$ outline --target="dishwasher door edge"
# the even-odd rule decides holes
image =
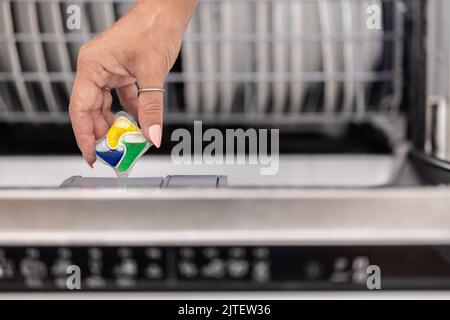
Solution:
[[[134,190],[0,190],[0,244],[6,245],[41,244],[79,245],[84,244],[140,244],[151,245],[208,244],[222,245],[232,244],[247,245],[256,244],[289,245],[415,245],[419,244],[450,245],[450,188],[392,188],[329,190],[305,189],[189,189],[166,190],[154,189]]]

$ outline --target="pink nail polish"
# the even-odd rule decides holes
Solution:
[[[149,137],[152,143],[158,148],[160,147],[161,143],[161,139],[162,133],[161,126],[157,124],[150,126],[148,132],[149,133]]]

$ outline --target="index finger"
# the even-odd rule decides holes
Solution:
[[[80,70],[76,77],[69,106],[69,112],[75,137],[79,148],[88,164],[92,167],[92,164],[96,161],[95,151],[94,118],[93,120],[94,110],[101,108],[102,102],[102,89],[97,86],[95,82],[86,77],[86,76],[82,70]]]

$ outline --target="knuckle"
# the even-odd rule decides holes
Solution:
[[[92,56],[90,50],[91,52],[90,47],[88,42],[87,44],[83,44],[79,51],[78,56],[77,62],[79,65],[83,65],[84,64],[90,60]]]
[[[101,107],[102,112],[103,111],[106,111],[110,109],[112,102],[112,98],[110,97],[106,97],[108,98],[105,98],[103,103]]]
[[[91,135],[83,133],[78,135],[77,140],[81,148],[84,149],[88,148],[90,146],[92,139]]]
[[[76,104],[74,103],[70,103],[69,108],[68,106],[68,111],[70,116],[72,119],[78,115],[79,113],[79,111]]]
[[[156,101],[150,101],[152,102],[147,102],[142,105],[142,110],[141,110],[143,115],[153,115],[161,113],[163,108],[161,103]]]
[[[102,60],[98,58],[98,52],[86,43],[80,50],[78,55],[77,64],[78,73],[79,72],[89,79],[96,81],[100,81],[105,75],[104,69],[102,67]]]
[[[136,74],[139,78],[145,78],[149,75],[152,75],[152,78],[157,79],[164,79],[168,72],[170,68],[166,67],[167,62],[164,56],[159,55],[155,54],[156,55],[151,55],[141,56],[137,59],[139,62]]]
[[[137,96],[133,91],[129,90],[122,90],[124,91],[119,91],[120,93],[119,95],[125,100],[137,100]]]
[[[78,119],[80,117],[86,114],[92,113],[92,110],[88,109],[84,109],[79,106],[82,104],[74,103],[70,103],[69,107],[68,108],[69,115],[72,120]]]
[[[75,111],[73,105],[69,105],[68,110],[68,111],[70,118],[73,118],[73,116],[75,113]]]
[[[97,63],[94,59],[90,58],[92,60],[85,60],[80,66],[80,70],[86,78],[92,80],[96,83],[100,81],[105,77],[103,68]]]

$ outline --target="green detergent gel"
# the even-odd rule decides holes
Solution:
[[[126,151],[123,157],[120,162],[116,168],[116,172],[119,177],[126,177],[134,164],[147,150],[151,146],[149,144],[141,133],[129,133],[122,136],[121,142],[124,146]]]
[[[123,143],[126,147],[126,153],[119,165],[118,167],[118,171],[123,172],[128,170],[140,156],[143,151],[147,148],[148,144],[147,142],[141,143],[131,143],[123,142]]]
[[[149,149],[151,145],[146,139],[133,118],[124,112],[120,112],[116,114],[116,120],[106,135],[96,144],[96,156],[105,164],[113,168],[121,184],[126,188],[127,182],[127,178],[137,160]]]

